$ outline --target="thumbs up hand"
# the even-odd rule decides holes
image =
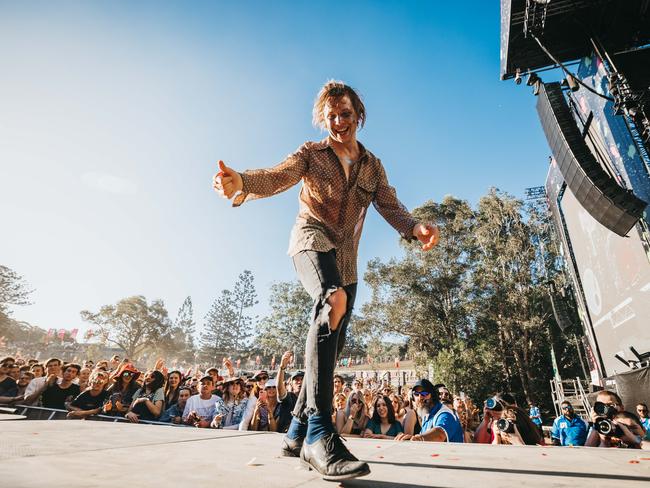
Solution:
[[[219,166],[219,171],[213,178],[213,189],[223,197],[230,200],[237,192],[242,190],[243,186],[241,175],[239,173],[228,167],[220,160],[218,164]]]
[[[413,236],[417,238],[422,244],[422,250],[427,251],[437,244],[439,240],[439,230],[437,226],[432,224],[426,223],[428,224],[416,224],[413,229]]]

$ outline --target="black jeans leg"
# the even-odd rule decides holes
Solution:
[[[305,289],[314,300],[311,318],[311,323],[306,342],[305,353],[305,378],[293,414],[303,420],[313,414],[329,415],[332,411],[333,383],[333,375],[337,357],[344,345],[346,331],[356,295],[356,283],[343,287],[337,267],[335,249],[328,252],[303,251],[294,256],[293,260],[299,278]],[[336,330],[331,331],[329,317],[331,306],[327,303],[328,297],[339,288],[343,288],[347,295],[347,311]]]

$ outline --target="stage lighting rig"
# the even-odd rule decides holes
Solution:
[[[539,94],[542,81],[540,77],[534,72],[529,72],[526,84],[533,87],[533,93],[536,97]]]
[[[517,85],[519,85],[522,83],[521,70],[518,68],[517,67],[514,80]]]

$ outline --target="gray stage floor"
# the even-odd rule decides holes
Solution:
[[[322,481],[315,473],[302,469],[297,459],[279,457],[280,435],[271,433],[237,432],[83,421],[33,421],[19,420],[0,423],[0,487],[164,487],[168,486],[199,487],[299,487],[340,486],[336,483]],[[650,451],[574,448],[456,445],[425,443],[403,443],[362,439],[349,439],[347,445],[360,458],[370,463],[372,472],[369,476],[344,482],[343,487],[455,487],[551,487],[650,486]]]

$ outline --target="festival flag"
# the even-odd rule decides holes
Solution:
[[[70,338],[74,340],[76,340],[76,337],[78,333],[79,329],[75,328],[70,331]]]
[[[49,329],[48,330],[47,337],[50,338],[54,337],[56,330],[52,328],[51,328]]]
[[[59,329],[58,333],[58,337],[63,341],[65,336],[66,330],[64,329]]]

